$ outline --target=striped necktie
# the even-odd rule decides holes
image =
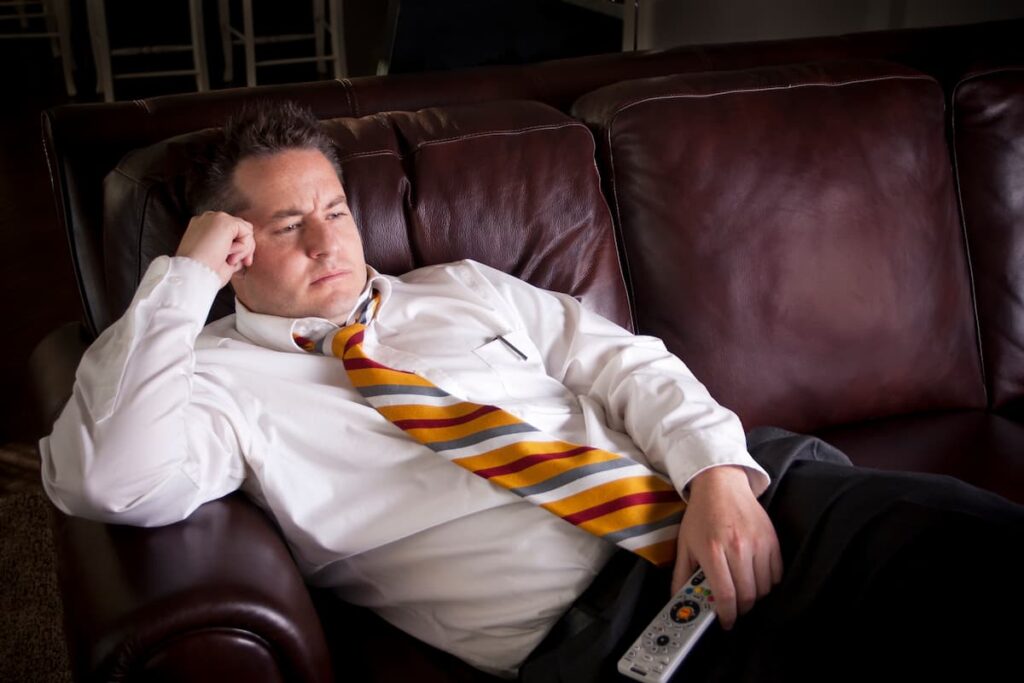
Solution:
[[[506,488],[575,525],[635,553],[662,567],[674,562],[679,524],[685,505],[669,482],[640,463],[607,451],[555,439],[500,408],[463,401],[414,373],[387,367],[367,357],[361,349],[367,322],[379,304],[379,294],[375,294],[358,321],[317,343],[296,335],[295,340],[305,350],[340,357],[351,381],[367,402],[414,440],[481,477]]]

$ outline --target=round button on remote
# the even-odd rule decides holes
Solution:
[[[670,615],[672,620],[677,623],[683,624],[691,622],[699,616],[700,612],[700,607],[698,603],[691,600],[683,600],[676,603],[672,606]]]
[[[658,646],[662,646],[663,647],[669,644],[670,640],[669,636],[665,635],[662,635],[657,638],[656,642]]]

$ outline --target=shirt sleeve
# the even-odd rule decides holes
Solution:
[[[85,354],[78,368],[72,396],[55,424],[52,433],[40,441],[44,489],[56,506],[66,513],[106,522],[150,526],[164,525],[184,519],[200,505],[238,488],[245,474],[237,435],[226,417],[230,395],[218,395],[217,388],[195,374],[195,344],[221,282],[214,272],[190,258],[163,256],[151,263],[126,314],[101,334]]]
[[[747,452],[745,433],[737,415],[714,400],[705,387],[679,358],[669,352],[660,339],[633,334],[584,307],[571,296],[539,289],[499,271],[481,265],[482,272],[518,315],[544,358],[546,370],[577,395],[586,397],[602,407],[609,427],[628,434],[645,455],[650,467],[668,476],[685,500],[691,479],[711,467],[734,464],[745,469],[753,493],[758,497],[770,484],[769,474]]]

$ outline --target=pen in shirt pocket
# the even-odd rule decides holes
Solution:
[[[502,335],[498,335],[490,341],[499,340],[504,345],[518,356],[524,361],[528,360],[527,355],[514,345],[510,342]]]

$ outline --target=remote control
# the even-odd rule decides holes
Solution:
[[[662,683],[669,680],[682,661],[715,618],[713,593],[706,583],[704,572],[699,569],[658,614],[618,662],[618,669],[620,673],[635,680]]]

